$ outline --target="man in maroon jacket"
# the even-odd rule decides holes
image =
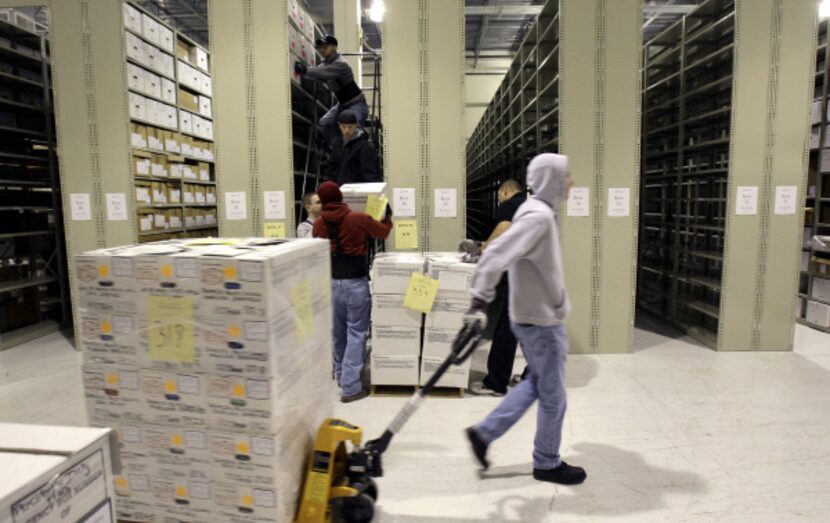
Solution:
[[[336,379],[341,388],[341,401],[346,403],[358,400],[368,396],[360,377],[365,357],[366,342],[368,334],[371,304],[367,274],[368,238],[386,239],[392,228],[391,211],[381,223],[364,213],[353,211],[342,200],[342,193],[335,182],[325,182],[319,186],[317,193],[323,205],[321,217],[316,220],[313,227],[313,237],[331,240],[332,263],[333,353]]]

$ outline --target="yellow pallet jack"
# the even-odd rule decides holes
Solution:
[[[372,478],[383,476],[381,457],[388,447],[394,435],[398,433],[420,406],[423,401],[450,366],[463,364],[474,352],[483,339],[491,333],[485,333],[481,320],[463,326],[453,342],[451,352],[424,386],[413,394],[379,439],[371,440],[361,447],[362,429],[343,420],[330,418],[325,420],[320,427],[309,463],[295,523],[370,523],[374,516],[374,504],[378,496],[377,486]]]

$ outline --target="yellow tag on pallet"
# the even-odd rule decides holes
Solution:
[[[155,361],[182,362],[192,363],[195,359],[193,327],[193,299],[184,297],[172,297],[150,296],[147,301],[149,321],[148,335],[150,358]]]
[[[286,238],[285,224],[284,222],[265,222],[264,225],[264,238]]]
[[[426,314],[430,312],[431,310],[439,288],[439,280],[417,273],[412,273],[408,288],[403,303],[404,307]]]
[[[418,228],[416,220],[401,220],[395,222],[394,226],[395,234],[395,250],[417,250],[418,246]]]
[[[366,213],[377,221],[381,221],[384,217],[388,202],[388,198],[384,195],[369,194],[367,198]]]
[[[292,304],[296,319],[296,329],[295,334],[297,343],[301,344],[312,335],[314,325],[312,299],[312,291],[309,279],[299,283],[292,288]]]

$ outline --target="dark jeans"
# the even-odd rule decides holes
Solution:
[[[510,325],[508,305],[509,291],[506,274],[497,286],[495,298],[491,305],[492,309],[492,317],[498,319],[493,333],[492,344],[488,358],[488,375],[483,379],[484,386],[492,390],[502,393],[506,392],[511,376],[517,348],[517,342]]]

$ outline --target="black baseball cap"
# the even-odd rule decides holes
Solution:
[[[332,35],[325,35],[323,38],[319,38],[315,41],[316,47],[321,47],[327,45],[331,45],[338,46],[338,40]]]

